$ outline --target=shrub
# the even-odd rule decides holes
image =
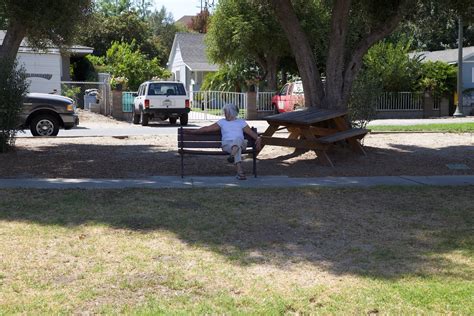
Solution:
[[[5,152],[14,146],[15,138],[19,125],[19,115],[21,111],[23,100],[28,88],[25,71],[22,67],[18,68],[17,61],[5,59],[0,59],[0,152]]]
[[[359,74],[354,82],[348,107],[349,113],[349,118],[352,123],[353,127],[357,127],[364,128],[370,120],[374,118],[376,114],[376,108],[377,102],[383,91],[383,85],[381,80],[377,73],[365,68]]]
[[[100,65],[100,62],[105,63],[105,69],[111,73],[115,79],[121,78],[127,85],[130,90],[137,91],[140,84],[155,77],[164,78],[168,78],[172,75],[168,70],[161,67],[157,58],[150,59],[139,50],[135,42],[129,44],[125,43],[113,42],[111,47],[108,50],[105,59],[90,59],[93,63],[94,61]]]
[[[422,71],[421,76],[418,82],[418,88],[423,91],[428,91],[435,95],[439,95],[443,96],[448,94],[456,89],[457,79],[457,69],[454,65],[450,65],[446,63],[438,61],[434,62],[428,61],[422,65]]]
[[[420,76],[422,65],[419,57],[410,58],[409,54],[411,46],[411,41],[407,39],[402,39],[395,44],[387,41],[383,41],[373,46],[368,52],[364,58],[364,67],[368,69],[372,73],[377,74],[382,80],[384,91],[415,91],[417,81]]]

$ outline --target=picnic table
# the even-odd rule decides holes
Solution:
[[[328,149],[338,142],[347,142],[355,153],[366,154],[359,141],[362,138],[368,133],[368,129],[356,128],[351,128],[347,118],[347,111],[324,109],[311,108],[302,110],[268,116],[265,118],[270,125],[262,135],[262,146],[269,145],[291,147],[297,150],[314,150],[318,158],[327,164],[334,166],[327,153]],[[274,137],[275,132],[286,128],[290,135],[286,138]]]

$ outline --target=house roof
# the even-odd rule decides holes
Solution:
[[[206,46],[204,40],[205,35],[198,33],[176,33],[173,44],[168,63],[169,67],[170,66],[175,54],[178,47],[180,49],[183,61],[186,65],[191,71],[216,71],[219,69],[218,65],[213,64],[209,62],[206,52]]]
[[[29,46],[26,39],[23,39],[20,45],[19,52],[24,53],[44,53],[59,54],[63,52],[69,53],[75,56],[84,56],[93,53],[93,48],[85,46],[78,45],[74,45],[66,48],[61,49],[57,47],[48,47],[45,51],[41,51],[36,50]],[[6,33],[4,30],[0,30],[0,44],[3,43],[4,38]]]
[[[192,24],[192,20],[195,16],[190,15],[186,15],[182,17],[175,22],[178,23],[182,24],[187,27],[191,22]]]
[[[424,62],[429,61],[440,61],[445,62],[449,64],[457,64],[458,60],[458,49],[449,49],[445,50],[435,51],[431,52],[427,51],[410,53],[409,56],[411,57],[420,56]],[[474,56],[474,46],[469,47],[463,47],[463,60],[467,60]]]

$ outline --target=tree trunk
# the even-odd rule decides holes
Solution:
[[[329,42],[328,57],[326,63],[326,93],[323,102],[325,108],[344,108],[345,106],[342,101],[342,92],[344,84],[344,76],[345,48],[347,35],[348,31],[349,15],[351,4],[351,0],[335,0],[333,5],[331,27],[331,34]]]
[[[288,39],[300,73],[303,83],[305,102],[305,107],[324,107],[322,101],[324,97],[324,92],[320,74],[316,61],[312,51],[308,37],[302,28],[290,0],[269,0],[274,9],[276,15]]]
[[[26,28],[20,23],[14,20],[11,20],[8,25],[3,43],[0,47],[0,58],[6,58],[15,59],[17,55],[20,45],[26,34]]]
[[[353,83],[363,64],[363,57],[370,47],[383,38],[392,33],[403,17],[403,8],[408,6],[409,0],[400,0],[392,16],[376,27],[356,45],[346,60],[347,46],[346,40],[349,26],[351,0],[334,0],[333,4],[328,57],[326,63],[327,76],[326,81],[326,90],[324,92],[319,70],[308,39],[296,15],[290,0],[268,0],[272,5],[276,15],[288,39],[297,63],[298,69],[302,78],[305,98],[305,105],[326,108],[334,108],[347,109]]]
[[[276,91],[277,89],[277,74],[279,61],[278,57],[274,56],[267,56],[267,60],[266,65],[267,65],[266,74],[266,78],[268,86],[269,91]]]

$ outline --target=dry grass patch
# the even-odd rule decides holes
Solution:
[[[4,313],[180,313],[271,313],[425,313],[474,313],[473,294],[473,187],[441,188],[387,188],[366,189],[289,189],[257,190],[235,189],[167,190],[106,190],[98,191],[0,190],[0,309]]]

